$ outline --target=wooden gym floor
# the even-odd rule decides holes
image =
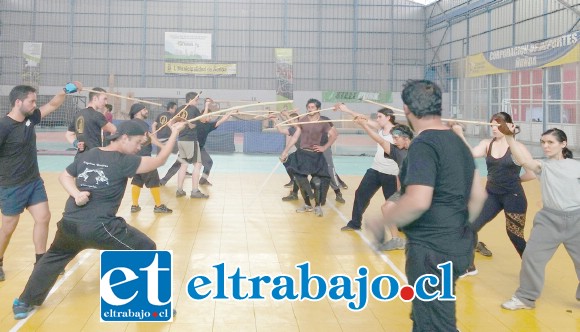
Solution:
[[[162,201],[175,211],[169,215],[154,215],[151,195],[147,189],[142,190],[140,202],[143,211],[130,214],[131,195],[129,186],[119,212],[121,216],[155,240],[159,249],[171,249],[174,253],[174,299],[178,313],[172,323],[101,323],[99,317],[99,274],[98,251],[84,251],[68,265],[66,274],[59,278],[52,294],[26,321],[14,321],[11,308],[12,300],[20,294],[33,268],[34,250],[31,238],[32,220],[28,212],[24,212],[5,256],[6,281],[0,283],[0,331],[300,331],[410,331],[412,325],[409,318],[410,304],[397,299],[389,302],[370,301],[363,311],[351,312],[344,301],[293,302],[267,300],[242,302],[214,300],[194,301],[186,295],[186,282],[195,275],[211,275],[214,265],[225,261],[229,270],[238,267],[247,275],[266,274],[297,274],[294,265],[307,261],[311,262],[312,272],[328,277],[338,273],[355,277],[358,266],[369,267],[369,275],[392,274],[400,280],[404,270],[404,252],[400,250],[377,254],[370,248],[365,232],[341,232],[340,228],[349,220],[356,189],[371,159],[356,157],[338,157],[337,170],[350,187],[342,192],[347,204],[334,204],[334,194],[329,191],[329,203],[324,208],[324,217],[318,218],[311,213],[298,214],[294,212],[300,201],[282,202],[280,198],[289,192],[281,186],[289,180],[274,156],[254,157],[236,155],[236,157],[218,156],[210,179],[214,186],[202,188],[211,196],[206,201],[175,197],[175,178],[162,188]],[[476,253],[476,265],[480,274],[459,280],[456,287],[458,327],[461,331],[580,331],[580,303],[574,298],[578,281],[570,258],[562,246],[548,265],[545,288],[535,310],[506,311],[500,308],[500,304],[511,297],[517,287],[520,259],[505,234],[503,214],[482,229],[480,236],[494,254],[490,259]],[[62,157],[55,168],[40,161],[48,194],[52,217],[49,239],[50,245],[66,199],[66,194],[57,181],[57,176],[66,165],[66,157]],[[528,237],[534,215],[541,205],[538,181],[524,184],[529,204],[526,231]],[[368,207],[365,218],[379,218],[382,198],[379,192]],[[185,189],[189,191],[191,184],[188,177]]]

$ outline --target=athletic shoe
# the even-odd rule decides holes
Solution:
[[[4,267],[0,266],[0,281],[5,281],[5,274],[3,270],[3,268]]]
[[[30,305],[25,304],[27,303],[21,302],[18,298],[14,300],[12,310],[13,308],[14,318],[17,320],[23,319],[27,317],[32,310],[34,310],[34,306]]]
[[[201,178],[199,181],[199,185],[203,185],[212,186],[212,182],[211,184],[206,178]]]
[[[209,195],[207,195],[198,190],[194,192],[193,190],[191,193],[190,198],[202,198],[204,199],[209,198]]]
[[[298,213],[311,212],[313,211],[313,208],[309,205],[304,205],[303,207],[296,209],[297,214]]]
[[[459,276],[459,278],[463,278],[469,276],[473,276],[478,274],[478,271],[474,265],[472,265],[468,267],[465,273]]]
[[[291,181],[289,182],[283,186],[286,188],[290,188],[293,187],[293,180],[289,180]]]
[[[343,203],[344,205],[345,201],[344,198],[343,198],[341,193],[340,192],[336,194],[336,198],[335,200],[340,203]]]
[[[184,190],[180,189],[179,188],[176,192],[176,197],[182,197],[186,195],[186,192]]]
[[[131,211],[132,213],[137,212],[139,212],[141,209],[141,207],[137,205],[132,205],[131,207]]]
[[[478,242],[476,246],[475,251],[480,253],[482,255],[487,257],[491,257],[492,255],[492,253],[486,246],[483,242]]]
[[[290,194],[288,196],[282,197],[282,201],[289,201],[298,200],[298,197],[296,193],[292,192],[290,192]]]
[[[162,205],[156,206],[154,208],[154,213],[171,213],[174,211],[170,209],[164,204],[160,204]]]
[[[346,185],[347,184],[341,181],[339,181],[339,185],[342,189],[347,190],[348,188],[348,186]]]
[[[405,239],[396,237],[386,242],[381,244],[378,246],[378,250],[382,251],[399,250],[405,249],[406,241]]]
[[[534,308],[527,305],[522,302],[514,295],[511,299],[505,302],[501,305],[502,308],[510,310],[528,309],[532,309]]]
[[[314,212],[317,217],[321,217],[323,216],[323,212],[321,206],[317,206],[314,208]]]
[[[342,227],[341,230],[342,231],[357,231],[361,230],[361,227],[356,227],[349,224],[346,224],[348,225]]]

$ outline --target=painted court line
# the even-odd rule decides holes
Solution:
[[[359,236],[376,254],[380,256],[385,263],[393,270],[404,283],[408,283],[406,276],[390,259],[387,255],[380,251],[376,250],[370,240],[366,237],[362,231],[358,230],[359,231],[355,231]],[[331,207],[346,223],[350,220],[345,217],[343,213],[337,209],[335,205],[327,201],[326,205]]]

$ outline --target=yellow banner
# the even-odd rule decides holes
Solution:
[[[495,74],[500,73],[509,72],[509,70],[501,69],[494,66],[486,60],[483,54],[484,53],[480,53],[475,55],[469,56],[466,59],[466,77],[475,77],[479,76]]]
[[[235,76],[237,72],[236,64],[225,64],[197,63],[193,64],[189,63],[177,63],[165,62],[165,74],[184,74],[197,75],[220,76]]]

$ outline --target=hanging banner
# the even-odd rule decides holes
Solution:
[[[204,33],[193,33],[171,32],[165,32],[165,60],[212,60],[212,35]]]
[[[42,51],[42,43],[30,42],[23,42],[23,57],[24,63],[22,71],[22,84],[30,85],[38,89],[39,85],[40,77],[40,66]]]
[[[322,94],[322,98],[324,102],[343,103],[356,103],[363,102],[363,100],[370,100],[382,103],[388,103],[392,102],[392,92],[371,92],[349,91],[324,91]]]
[[[185,74],[205,76],[236,76],[237,64],[223,64],[201,63],[181,63],[165,62],[165,74]]]
[[[518,70],[524,70],[555,66],[580,61],[580,31],[576,31],[561,36],[545,40],[507,48],[482,53],[466,57],[466,77],[474,77]]]
[[[277,81],[277,86],[276,90],[277,100],[293,100],[293,50],[290,48],[275,48],[276,73]]]

